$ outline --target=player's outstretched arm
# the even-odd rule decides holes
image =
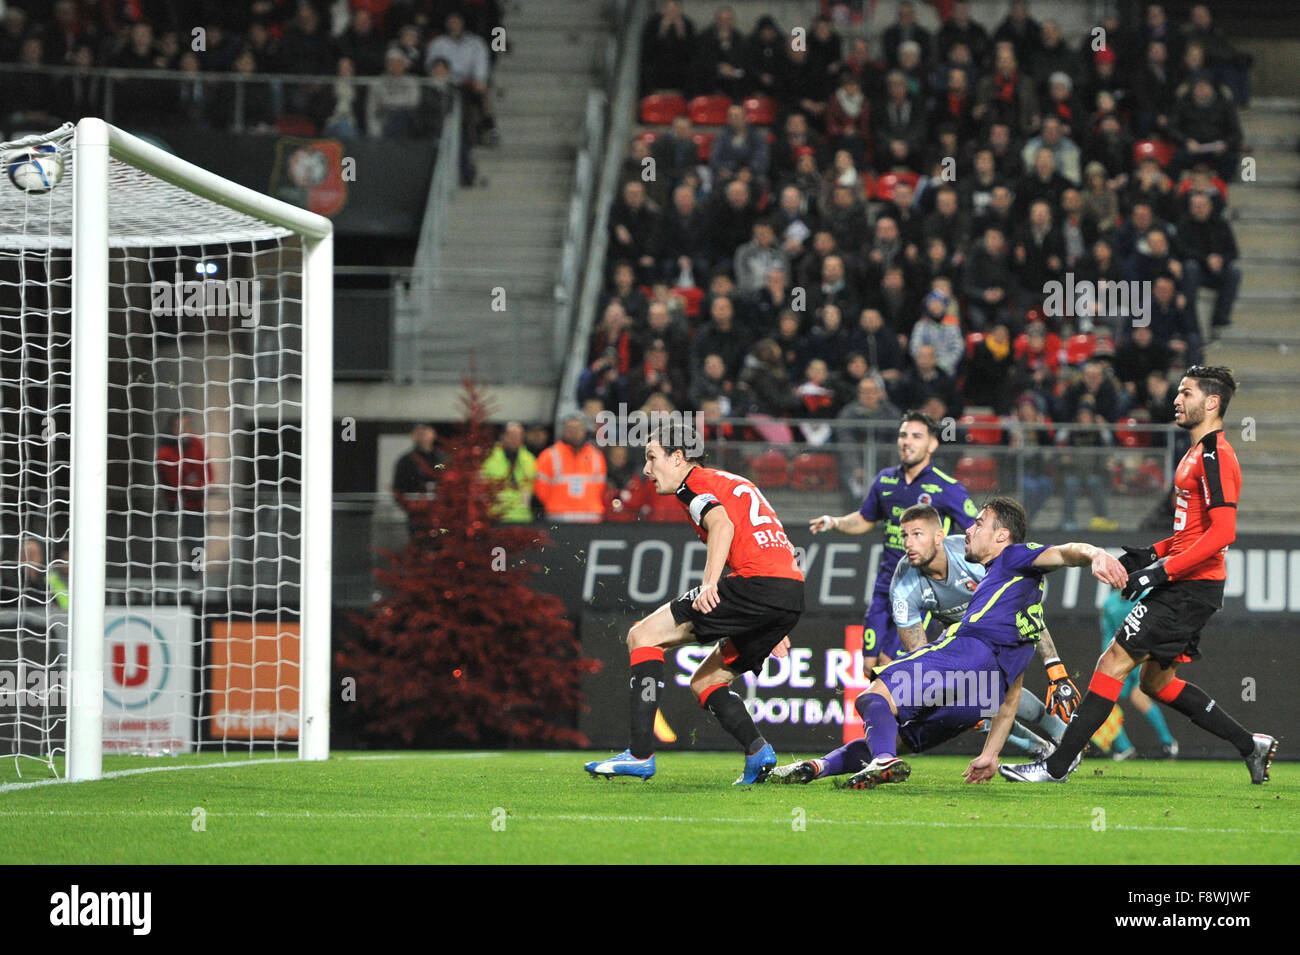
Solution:
[[[971,761],[963,775],[967,783],[978,783],[986,781],[996,776],[998,768],[998,754],[1005,743],[1016,716],[1023,684],[1023,672],[1011,686],[997,713],[994,717],[984,746],[979,756]]]
[[[837,530],[843,533],[852,534],[864,534],[874,527],[875,522],[867,521],[859,512],[855,511],[842,516],[824,515],[812,519],[809,524],[810,530],[813,534],[831,530]]]
[[[1035,568],[1050,571],[1065,567],[1075,567],[1090,566],[1093,576],[1100,581],[1121,589],[1127,581],[1128,574],[1118,559],[1108,554],[1104,549],[1082,542],[1073,542],[1045,548],[1032,563]]]

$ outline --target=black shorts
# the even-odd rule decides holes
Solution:
[[[804,582],[787,578],[727,576],[718,583],[719,603],[707,615],[692,607],[700,588],[694,588],[671,602],[669,606],[676,624],[690,622],[697,642],[707,644],[725,640],[722,646],[723,660],[735,672],[759,671],[775,646],[793,629],[804,609]]]
[[[1188,580],[1171,582],[1154,589],[1134,606],[1114,635],[1121,647],[1138,659],[1148,656],[1158,662],[1162,668],[1199,658],[1198,644],[1204,624],[1223,604],[1224,580]]]

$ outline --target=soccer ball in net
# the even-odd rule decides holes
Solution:
[[[31,194],[40,194],[48,192],[61,180],[64,168],[63,158],[54,144],[40,144],[8,152],[1,161],[11,183],[18,189]]]

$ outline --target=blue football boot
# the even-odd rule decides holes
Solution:
[[[734,785],[750,785],[764,782],[776,766],[777,758],[773,747],[769,744],[765,744],[763,748],[754,754],[746,757],[742,775],[735,781]]]
[[[615,776],[631,776],[646,780],[655,774],[655,765],[654,754],[645,759],[636,759],[628,749],[616,755],[602,760],[596,760],[585,763],[583,768],[594,777],[601,776],[608,778]]]

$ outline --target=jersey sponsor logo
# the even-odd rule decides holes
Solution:
[[[1203,459],[1216,459],[1217,452],[1213,451],[1203,451],[1201,455]]]
[[[977,517],[978,512],[973,501],[968,498],[965,502],[964,507],[964,513],[971,518]]]
[[[923,490],[934,494],[940,493],[942,489],[939,485],[928,483],[924,483],[920,486]]]
[[[753,535],[755,542],[762,547],[778,546],[785,547],[791,547],[788,537],[783,530],[771,530],[767,531],[755,531]]]
[[[882,497],[889,496],[894,492],[890,491],[882,491],[881,494]]]
[[[1026,543],[1025,545],[1027,549],[1033,550],[1036,549],[1040,549],[1044,547],[1044,545],[1040,543]]]
[[[895,484],[899,483],[900,478],[896,477],[890,477],[882,475],[879,477],[879,481],[884,484]]]

